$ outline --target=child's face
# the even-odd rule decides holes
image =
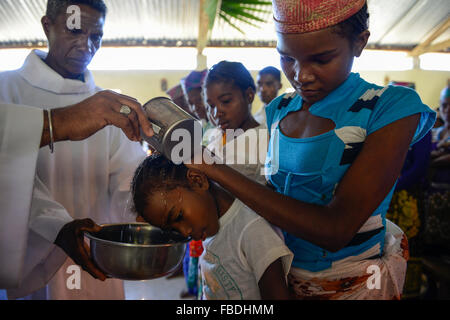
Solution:
[[[231,82],[214,82],[207,85],[205,91],[207,102],[212,112],[218,120],[218,123],[222,130],[243,128],[244,122],[248,120],[250,115],[250,110],[249,105],[253,102],[254,94],[253,90],[250,87],[244,94],[240,89]]]
[[[283,71],[293,87],[300,96],[310,105],[324,98],[346,80],[351,70],[354,57],[359,56],[361,52],[368,40],[369,32],[365,31],[359,35],[358,39],[351,44],[349,40],[341,35],[335,33],[329,28],[312,32],[300,34],[284,34],[278,33],[278,40],[277,49],[280,54],[280,61]]]
[[[144,220],[153,225],[165,229],[174,229],[181,233],[185,237],[191,236],[194,240],[203,240],[207,237],[215,235],[219,231],[218,213],[214,199],[209,192],[198,188],[192,188],[178,187],[171,190],[165,190],[157,191],[153,194],[149,196],[148,205],[145,209],[143,215]]]

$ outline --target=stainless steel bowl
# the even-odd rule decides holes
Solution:
[[[91,256],[99,268],[111,277],[126,280],[146,280],[161,277],[169,274],[175,270],[182,261],[185,253],[187,242],[191,239],[183,237],[180,233],[172,231],[163,231],[162,229],[143,223],[129,223],[127,224],[112,224],[102,225],[102,230],[96,233],[84,233],[90,240]]]

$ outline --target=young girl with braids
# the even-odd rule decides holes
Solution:
[[[436,114],[421,101],[416,92],[408,88],[391,86],[383,87],[367,82],[351,71],[353,60],[360,55],[369,38],[367,5],[365,0],[301,0],[295,1],[273,0],[273,11],[278,40],[277,46],[282,69],[296,92],[275,98],[266,108],[267,123],[270,135],[266,164],[266,177],[275,190],[255,182],[224,164],[186,164],[190,168],[200,170],[269,222],[283,229],[286,243],[295,256],[288,281],[298,298],[319,299],[400,299],[402,291],[408,255],[406,237],[386,229],[387,223],[385,216],[409,146],[422,138],[434,124]]]
[[[145,159],[135,172],[131,187],[134,207],[137,214],[152,225],[165,229],[174,229],[186,237],[203,241],[204,250],[200,258],[203,298],[208,299],[232,300],[273,299],[286,299],[290,298],[286,278],[292,259],[292,254],[270,224],[221,187],[210,180],[202,173],[194,169],[188,169],[184,164],[176,165],[160,155],[154,155]]]

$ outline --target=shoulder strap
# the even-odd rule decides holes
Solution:
[[[277,109],[280,109],[285,107],[288,106],[292,99],[295,97],[296,93],[295,90],[294,92],[286,93],[280,101],[279,105],[278,103]]]

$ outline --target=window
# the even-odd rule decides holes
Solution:
[[[196,70],[197,58],[197,48],[143,47],[103,47],[96,54],[89,66],[89,70]],[[241,62],[251,71],[259,70],[270,65],[280,68],[279,55],[275,48],[219,48],[212,47],[204,49],[204,53],[207,57],[207,68],[222,60],[237,61]],[[355,59],[352,71],[400,71],[413,69],[413,58],[408,56],[406,52],[397,51],[363,50],[361,57]],[[31,49],[0,49],[0,71],[19,69]],[[427,70],[435,70],[450,71],[450,55],[446,53],[428,53],[420,56],[421,68]]]
[[[450,54],[448,53],[427,53],[420,56],[420,65],[421,69],[428,70],[446,71],[450,71]]]

